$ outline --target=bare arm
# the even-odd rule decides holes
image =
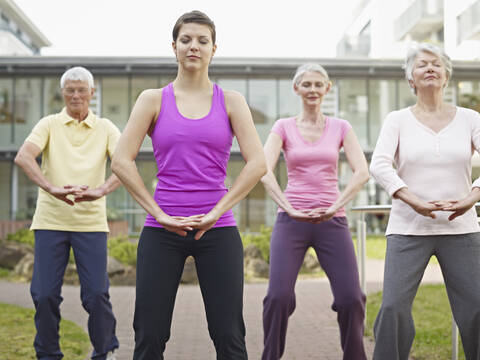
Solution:
[[[187,235],[185,230],[192,230],[191,225],[195,222],[191,220],[182,220],[171,217],[164,212],[160,208],[146,188],[144,183],[138,172],[135,161],[141,145],[149,129],[153,123],[161,103],[161,92],[158,90],[147,90],[142,92],[136,102],[131,114],[128,122],[120,138],[113,156],[111,167],[114,174],[118,177],[135,200],[162,225],[168,230],[183,236]]]
[[[36,160],[36,158],[41,154],[41,149],[33,143],[27,141],[20,148],[15,158],[15,164],[21,168],[31,181],[47,192],[70,205],[74,205],[73,201],[67,198],[67,195],[72,194],[77,194],[82,191],[87,189],[87,186],[69,185],[62,187],[55,186],[49,182],[42,172]]]
[[[213,226],[220,217],[223,214],[244,198],[266,172],[266,163],[260,140],[256,131],[249,108],[243,96],[235,92],[229,91],[224,91],[227,111],[234,133],[238,141],[242,155],[246,163],[231,188],[227,193],[215,206],[210,212],[203,217],[201,223],[196,226],[199,230],[195,236],[197,240],[209,229]]]
[[[310,218],[312,217],[296,209],[292,206],[282,191],[273,172],[276,167],[283,143],[281,137],[277,134],[272,132],[267,139],[264,148],[267,166],[267,173],[263,176],[261,180],[268,193],[277,204],[293,218],[300,220],[312,219]]]

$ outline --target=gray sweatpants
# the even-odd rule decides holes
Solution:
[[[442,271],[450,303],[454,317],[458,325],[467,360],[480,360],[480,233],[468,233],[470,234],[419,236],[391,234],[387,236],[387,249],[386,253],[382,305],[375,322],[374,329],[376,343],[373,356],[373,360],[407,360],[415,334],[415,330],[411,311],[414,298],[428,262],[432,255],[436,255]]]

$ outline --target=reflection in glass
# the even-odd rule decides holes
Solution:
[[[395,80],[369,80],[369,107],[370,141],[370,149],[373,149],[375,145],[383,122],[388,113],[396,109],[396,84]]]
[[[218,78],[216,82],[222,89],[227,90],[232,90],[236,91],[240,93],[245,97],[246,97],[247,91],[247,83],[246,79],[224,78]]]
[[[458,83],[458,106],[464,107],[472,109],[478,112],[480,111],[480,81],[462,81]]]
[[[102,112],[101,116],[110,120],[122,131],[125,126],[128,119],[130,108],[130,102],[128,88],[128,77],[104,77],[101,82],[101,86],[102,96],[101,94],[102,104],[101,106]]]
[[[367,129],[368,102],[366,80],[362,79],[342,79],[337,81],[339,93],[339,117],[348,121],[352,126],[356,134],[363,149],[369,148]]]
[[[402,109],[407,107],[412,106],[415,104],[417,99],[410,87],[406,81],[399,80],[398,83],[398,109]]]
[[[277,101],[276,80],[270,79],[250,79],[248,85],[248,102],[252,112],[253,119],[256,124],[273,124],[277,117]]]
[[[293,83],[291,79],[278,79],[279,105],[279,112],[278,117],[283,118],[292,117],[298,115],[301,110],[301,101],[298,95],[294,91],[293,87]]]
[[[2,200],[2,206],[0,206],[0,220],[10,220],[11,204],[11,175],[12,163],[7,161],[0,161],[0,196]]]
[[[15,145],[19,147],[42,116],[41,111],[41,78],[19,78],[16,80],[15,91],[15,120],[14,124],[15,140]]]
[[[36,202],[38,194],[38,187],[26,176],[24,172],[18,169],[18,197],[17,212],[15,216],[16,220],[28,220],[32,219],[36,206]]]
[[[151,76],[136,76],[131,78],[131,91],[130,108],[132,109],[137,99],[141,92],[147,89],[155,89],[159,87],[159,78]],[[142,144],[141,148],[145,150],[151,150],[152,148],[151,138],[147,135],[144,140]]]
[[[0,79],[0,147],[5,147],[11,144],[11,136],[13,109],[13,80],[9,79]]]
[[[44,112],[41,117],[51,114],[57,113],[61,111],[64,106],[64,102],[60,86],[60,77],[49,77],[44,79],[44,101],[43,108]]]

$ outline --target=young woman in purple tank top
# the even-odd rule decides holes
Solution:
[[[145,90],[138,98],[112,160],[112,169],[135,199],[148,213],[138,246],[136,298],[134,319],[135,341],[134,360],[162,359],[169,336],[175,298],[186,257],[192,255],[195,259],[199,281],[205,305],[209,331],[217,352],[217,359],[248,359],[245,344],[245,329],[242,312],[243,300],[243,248],[231,209],[237,203],[247,194],[266,172],[266,164],[260,141],[245,99],[237,92],[225,91],[209,80],[208,67],[216,49],[214,23],[204,14],[198,11],[183,14],[174,25],[172,46],[178,63],[177,78],[165,88]],[[158,181],[154,197],[149,194],[136,168],[135,159],[146,133],[151,135],[154,153],[158,167]],[[236,136],[246,164],[229,191],[224,184],[233,135]]]
[[[302,99],[303,111],[296,117],[277,120],[264,147],[268,170],[262,181],[269,194],[279,206],[279,213],[272,232],[270,255],[270,276],[268,292],[264,300],[263,322],[264,326],[264,348],[262,360],[279,360],[284,353],[288,319],[295,309],[295,283],[306,252],[310,246],[316,251],[318,259],[330,282],[334,298],[332,309],[337,312],[344,360],[366,360],[363,344],[363,328],[365,297],[360,288],[354,251],[343,206],[353,198],[368,179],[367,163],[357,138],[347,121],[326,116],[321,112],[321,103],[331,86],[327,72],[318,64],[306,64],[299,67],[294,78],[294,91]],[[339,151],[342,146],[354,175],[343,192],[339,193],[337,170]],[[282,149],[287,163],[288,185],[283,193],[273,173]]]

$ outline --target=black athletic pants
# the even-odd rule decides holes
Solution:
[[[138,244],[136,296],[134,321],[135,339],[134,360],[151,360],[164,359],[163,353],[170,334],[171,322],[175,299],[186,257],[190,255],[194,257],[201,290],[205,306],[209,332],[217,353],[217,360],[247,360],[245,341],[245,329],[242,312],[243,308],[243,248],[240,236],[236,227],[224,227],[214,228],[206,232],[199,241],[193,239],[195,232],[189,232],[185,238],[161,228],[144,227]]]

